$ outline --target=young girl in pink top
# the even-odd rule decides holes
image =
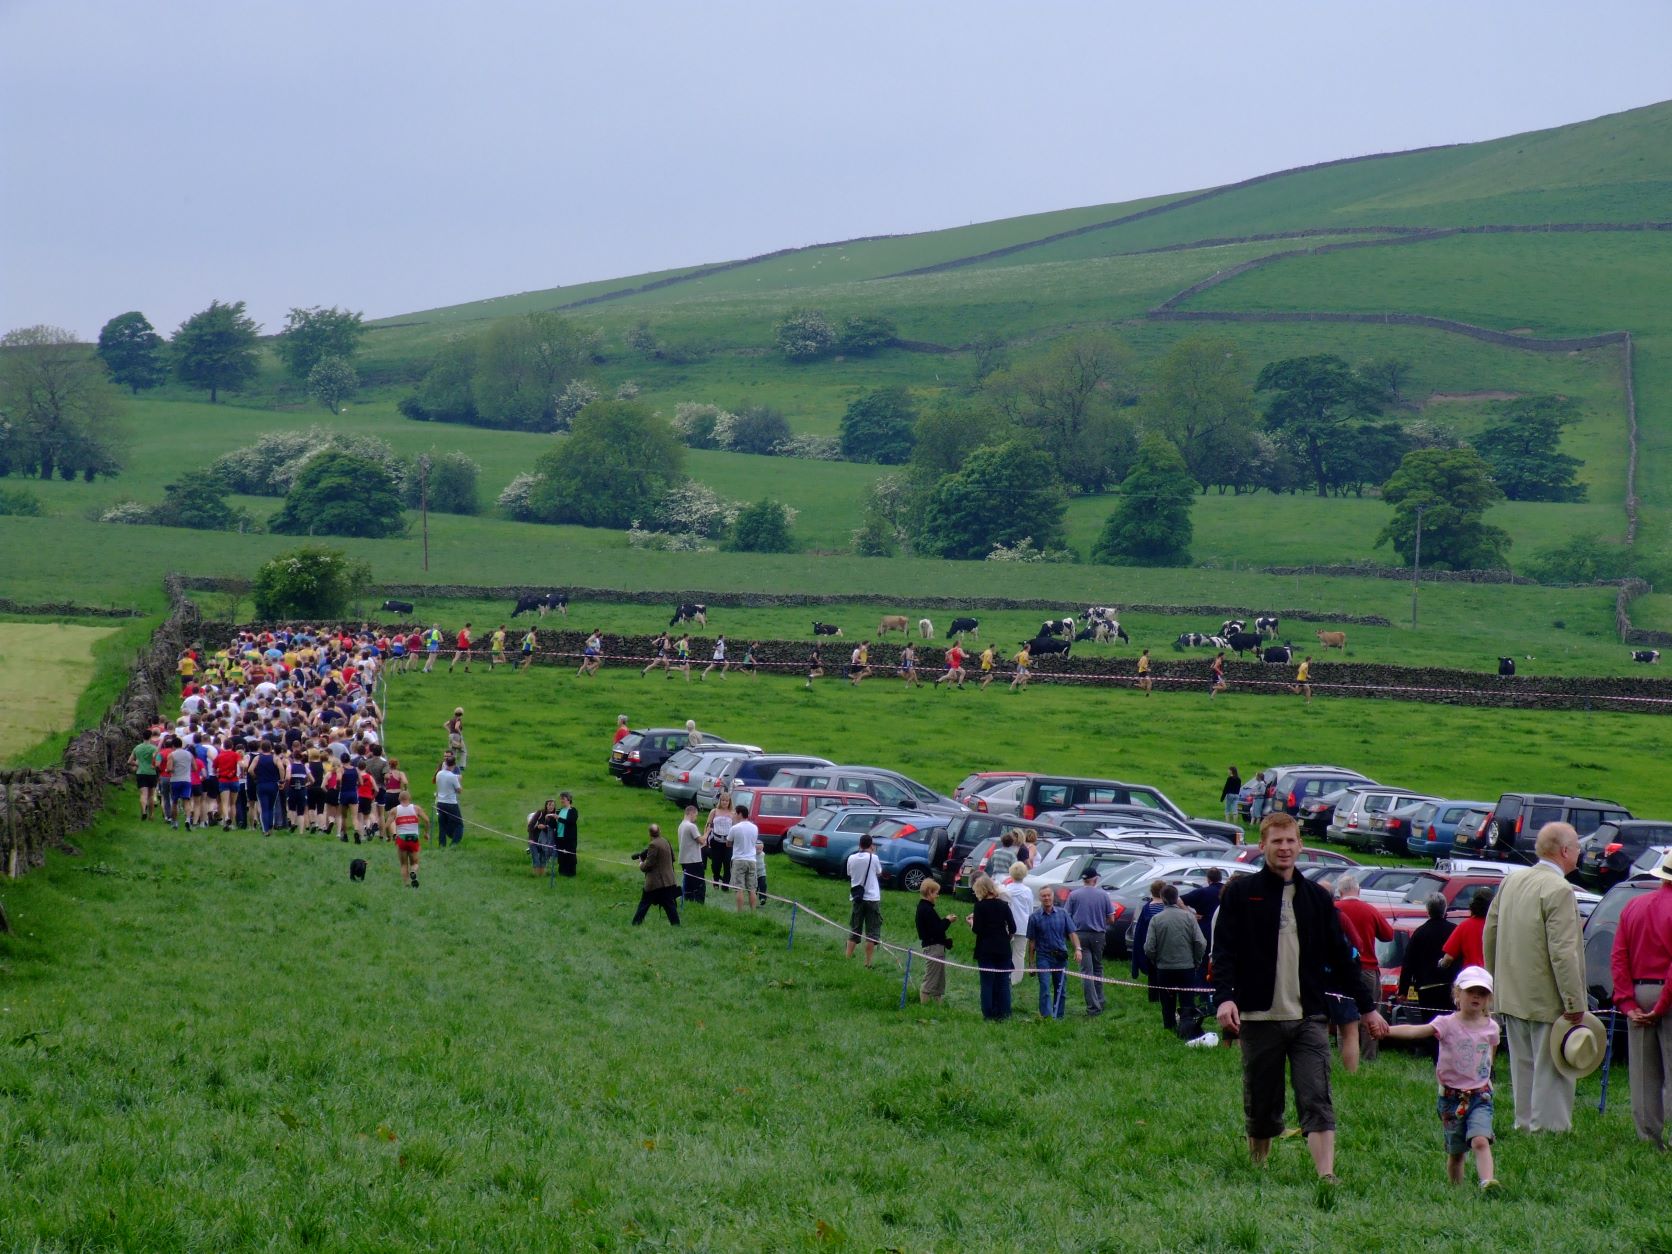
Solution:
[[[1489,1014],[1493,993],[1492,977],[1482,966],[1468,966],[1459,974],[1451,992],[1458,1010],[1421,1025],[1403,1025],[1389,1028],[1390,1037],[1412,1040],[1434,1038],[1438,1041],[1436,1077],[1439,1088],[1438,1108],[1447,1154],[1447,1175],[1452,1184],[1464,1181],[1464,1156],[1472,1151],[1481,1188],[1486,1191],[1497,1188],[1492,1150],[1492,1065],[1501,1030]]]

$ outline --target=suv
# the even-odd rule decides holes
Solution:
[[[1165,794],[1153,786],[1103,779],[1046,775],[1030,775],[1021,790],[1021,818],[1032,819],[1044,812],[1109,805],[1136,806],[1163,812],[1185,823],[1199,834],[1218,837],[1233,842],[1242,835],[1240,826],[1220,820],[1191,818]]]
[[[972,864],[966,866],[972,852],[981,847],[998,842],[1005,831],[1035,832],[1040,844],[1042,855],[1047,854],[1051,842],[1072,838],[1073,833],[1040,821],[1024,822],[1012,816],[1001,816],[967,812],[953,817],[947,828],[948,847],[944,860],[937,868],[937,875],[944,889],[954,889],[961,877],[968,884],[972,884],[978,869]]]
[[[1581,842],[1581,857],[1575,874],[1579,881],[1606,893],[1612,886],[1631,876],[1633,864],[1647,849],[1672,844],[1672,824],[1642,820],[1605,822]]]
[[[696,796],[696,803],[703,809],[713,809],[720,793],[742,788],[766,785],[778,771],[790,767],[815,767],[832,765],[829,761],[820,757],[804,754],[760,754],[725,764],[711,777],[701,781]]]
[[[689,734],[685,728],[651,728],[632,731],[613,746],[608,765],[610,773],[627,785],[659,787],[661,767],[670,756],[686,747]],[[704,737],[720,744],[730,743],[722,737],[704,731]]]
[[[1327,839],[1363,850],[1375,850],[1382,847],[1382,833],[1371,825],[1374,819],[1392,809],[1417,801],[1430,801],[1436,799],[1417,792],[1392,788],[1370,787],[1354,790],[1350,800],[1345,799],[1337,806],[1334,819],[1327,830]],[[1399,850],[1403,854],[1403,840]]]
[[[1350,769],[1330,766],[1304,766],[1282,769],[1269,778],[1265,811],[1270,814],[1280,809],[1297,816],[1303,802],[1346,788],[1375,786],[1375,781]]]
[[[1518,792],[1502,794],[1483,831],[1483,839],[1478,847],[1464,840],[1464,833],[1459,832],[1457,842],[1460,854],[1465,847],[1472,848],[1473,856],[1488,860],[1511,861],[1529,865],[1537,861],[1534,849],[1537,834],[1547,823],[1560,821],[1570,823],[1581,837],[1594,833],[1604,823],[1632,819],[1629,810],[1609,800],[1560,795]]]
[[[1438,859],[1451,857],[1453,851],[1456,833],[1466,826],[1472,831],[1478,829],[1480,823],[1492,809],[1491,803],[1483,802],[1447,800],[1438,804],[1425,825],[1412,831],[1406,842],[1406,852],[1412,856]]]
[[[966,813],[965,806],[891,770],[868,766],[837,766],[783,768],[771,778],[770,786],[777,788],[807,788],[831,791],[866,793],[880,804],[904,809],[916,809],[953,815]]]

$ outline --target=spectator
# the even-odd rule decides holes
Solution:
[[[1266,803],[1266,789],[1273,781],[1269,779],[1266,772],[1262,771],[1256,777],[1251,791],[1250,814],[1250,821],[1254,826],[1258,827],[1264,815]]]
[[[1641,895],[1627,905],[1620,919],[1611,957],[1614,1007],[1628,1018],[1629,1067],[1632,1114],[1639,1136],[1665,1150],[1665,1113],[1672,1087],[1672,1029],[1668,1026],[1667,1013],[1672,1006],[1672,853],[1649,873],[1663,881],[1656,891]]]
[[[1574,897],[1566,878],[1577,866],[1580,842],[1573,826],[1563,823],[1548,823],[1539,832],[1535,841],[1536,865],[1507,877],[1492,901],[1483,931],[1483,952],[1494,981],[1509,1052],[1516,1129],[1563,1132],[1571,1129],[1576,1080],[1558,1065],[1548,1045],[1553,1023],[1559,1017],[1574,1025],[1583,1021],[1587,1003],[1580,923]]]
[[[444,726],[448,739],[448,748],[457,763],[457,771],[462,775],[467,763],[467,751],[463,733],[464,709],[458,706]],[[469,670],[468,661],[465,670]]]
[[[1167,884],[1163,879],[1156,879],[1149,884],[1148,898],[1140,909],[1135,920],[1131,947],[1130,966],[1133,979],[1144,978],[1154,985],[1154,970],[1149,961],[1146,950],[1148,930],[1154,918],[1164,907],[1162,893]],[[1147,997],[1152,1003],[1159,1000],[1158,994],[1152,987]]]
[[[1168,884],[1163,887],[1161,897],[1163,908],[1151,921],[1145,940],[1145,954],[1152,971],[1152,984],[1158,986],[1164,1028],[1171,1032],[1178,1031],[1178,1010],[1180,1006],[1194,1017],[1197,996],[1191,988],[1207,955],[1207,944],[1193,911],[1182,905],[1176,885]]]
[[[992,878],[982,873],[972,887],[977,902],[968,920],[974,933],[974,957],[979,969],[980,999],[983,1018],[990,1020],[1002,1020],[1010,1017],[1013,956],[1011,943],[1015,930],[1014,913],[1008,903],[1000,898],[999,891]]]
[[[1233,764],[1229,769],[1228,775],[1222,786],[1221,798],[1226,821],[1234,821],[1237,813],[1237,800],[1242,788],[1242,781],[1237,767]]]
[[[1002,877],[1006,876],[1012,863],[1017,859],[1018,833],[1012,829],[1008,829],[1001,835],[998,846],[993,850],[989,860],[989,872],[1002,883]]]
[[[556,855],[558,874],[567,877],[574,877],[577,871],[578,851],[578,814],[572,794],[568,791],[563,791],[558,795],[561,803],[558,812],[558,832],[556,844]]]
[[[1012,861],[1001,883],[1001,889],[1012,910],[1015,929],[1012,938],[1012,968],[1011,985],[1019,985],[1024,976],[1026,965],[1027,928],[1033,912],[1034,899],[1024,880],[1029,871],[1024,863]]]
[[[438,848],[445,848],[450,841],[455,847],[462,841],[463,825],[460,798],[462,783],[449,754],[435,777]]]
[[[612,748],[631,733],[628,726],[629,718],[627,714],[619,714],[612,740]]]
[[[1067,950],[1072,941],[1077,963],[1083,960],[1080,943],[1067,912],[1057,910],[1054,888],[1040,888],[1038,895],[1039,909],[1031,914],[1027,930],[1028,952],[1039,977],[1040,1018],[1063,1019],[1065,1011]]]
[[[683,877],[682,886],[684,901],[702,903],[706,896],[705,861],[705,848],[702,832],[697,823],[699,812],[695,805],[687,805],[678,830],[678,856]]]
[[[731,880],[736,892],[736,907],[739,912],[756,909],[759,872],[757,857],[759,838],[759,829],[749,818],[750,810],[745,806],[737,806],[736,818],[731,826],[730,833],[732,843]]]
[[[1372,1004],[1381,999],[1380,964],[1376,949],[1376,942],[1393,940],[1392,926],[1379,909],[1362,899],[1357,877],[1345,873],[1336,882],[1337,908],[1345,935],[1357,951],[1358,975]],[[1378,1051],[1377,1039],[1369,1033],[1362,1020],[1358,1020],[1358,1056],[1368,1061],[1374,1060]],[[1343,1058],[1345,1064],[1347,1056],[1345,1036],[1350,1030],[1343,1024]],[[1356,1061],[1348,1070],[1356,1070]]]
[[[1441,964],[1449,968],[1485,965],[1483,939],[1486,921],[1493,895],[1492,889],[1480,887],[1475,889],[1469,900],[1469,917],[1456,925],[1444,943]]]
[[[633,926],[641,925],[652,906],[659,906],[663,909],[671,926],[679,926],[677,881],[673,869],[673,851],[662,834],[658,824],[652,823],[649,827],[649,845],[637,857],[645,878],[642,894],[632,921]]]
[[[1103,963],[1109,926],[1116,920],[1114,903],[1108,892],[1099,885],[1099,874],[1095,865],[1088,863],[1082,875],[1082,883],[1069,894],[1067,909],[1080,943],[1080,965],[1083,981],[1087,1015],[1093,1017],[1102,1013],[1105,1005],[1103,978]]]
[[[703,742],[703,735],[696,725],[694,719],[686,719],[685,729],[687,737],[686,743],[687,747],[694,748],[700,747]]]
[[[1450,1011],[1452,999],[1451,985],[1442,966],[1445,945],[1456,928],[1446,917],[1447,904],[1443,896],[1433,893],[1424,901],[1428,919],[1413,932],[1406,945],[1396,997],[1402,1003],[1412,1002],[1425,1013],[1424,1018]]]
[[[868,832],[860,836],[857,850],[848,856],[846,865],[850,886],[851,909],[849,935],[844,956],[851,958],[863,932],[865,943],[865,967],[871,969],[876,945],[882,930],[880,872],[880,860],[874,851],[874,841]]]
[[[946,956],[950,948],[949,928],[956,918],[954,914],[940,915],[935,907],[940,890],[939,881],[927,876],[922,883],[915,919],[919,942],[926,963],[920,991],[921,1004],[938,1003],[944,999],[946,984]]]
[[[730,881],[732,852],[731,831],[735,816],[729,792],[723,792],[718,795],[715,807],[710,811],[705,832],[705,841],[713,874],[713,883],[717,890],[723,889]]]
[[[1206,883],[1182,895],[1181,902],[1196,914],[1203,936],[1211,940],[1214,917],[1218,909],[1223,889],[1223,872],[1219,867],[1209,866],[1204,873]]]
[[[1262,821],[1260,839],[1263,861],[1259,871],[1238,877],[1226,887],[1216,921],[1212,959],[1217,1019],[1222,1032],[1241,1036],[1245,1129],[1251,1158],[1258,1166],[1267,1160],[1273,1139],[1284,1131],[1284,1067],[1290,1068],[1301,1127],[1319,1178],[1334,1184],[1335,1117],[1330,1093],[1328,1040],[1324,1027],[1326,997],[1332,993],[1353,999],[1376,1035],[1387,1029],[1353,970],[1353,960],[1329,891],[1295,873],[1302,844],[1297,822],[1287,813],[1272,813]]]
[[[531,860],[531,873],[536,876],[546,876],[548,865],[555,854],[559,824],[556,799],[548,798],[539,809],[530,815],[528,823],[528,849]]]

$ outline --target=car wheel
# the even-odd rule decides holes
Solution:
[[[914,867],[904,872],[900,879],[901,888],[905,891],[912,893],[918,892],[928,875],[924,868]]]
[[[652,769],[645,774],[641,781],[644,787],[654,789],[660,789],[661,783],[661,775],[659,769]]]

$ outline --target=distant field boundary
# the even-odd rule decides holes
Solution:
[[[91,607],[65,602],[54,602],[33,604],[17,602],[8,598],[0,598],[0,613],[31,616],[64,617],[132,618],[144,616],[144,611],[133,608]]]

